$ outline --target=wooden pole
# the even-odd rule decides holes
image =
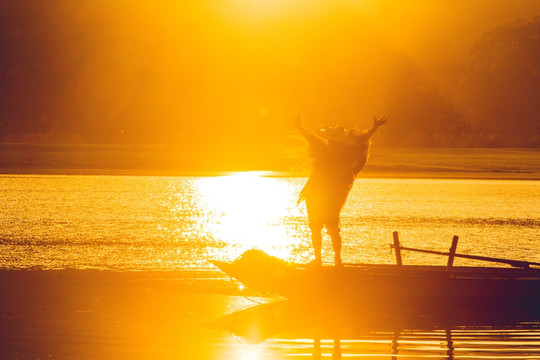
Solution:
[[[458,236],[454,235],[453,238],[451,247],[449,250],[447,266],[448,270],[449,269],[453,266],[453,262],[455,257],[457,246],[458,240]]]
[[[393,248],[394,248],[396,253],[396,257],[397,265],[401,266],[402,264],[401,250],[401,246],[399,240],[398,233],[399,232],[395,231],[393,233],[394,244]]]

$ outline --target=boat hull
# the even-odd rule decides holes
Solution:
[[[454,267],[450,269],[439,266],[360,265],[337,267],[330,266],[314,267],[286,263],[266,255],[249,255],[231,263],[223,262],[213,262],[216,266],[251,289],[284,297],[291,301],[314,302],[322,304],[339,304],[343,306],[362,306],[379,307],[400,306],[423,309],[429,308],[468,307],[521,307],[536,308],[540,307],[540,272],[536,269],[486,268],[472,267]]]

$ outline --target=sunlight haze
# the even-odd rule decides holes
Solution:
[[[270,155],[278,163],[291,146],[292,118],[299,113],[311,129],[327,124],[369,127],[374,116],[390,116],[392,123],[376,142],[383,146],[540,147],[538,112],[538,53],[531,44],[539,27],[540,1],[511,1],[496,0],[468,1],[285,0],[177,1],[86,1],[24,2],[0,0],[4,27],[1,31],[4,79],[0,88],[6,100],[1,104],[0,141],[13,143],[173,144],[184,147],[203,160],[213,157],[213,147],[233,158],[240,148]],[[520,40],[516,36],[523,37],[523,48],[516,54],[508,54],[508,63],[492,57],[491,48]],[[506,23],[511,35],[484,35]],[[520,81],[522,96],[512,98],[514,82]],[[498,95],[490,81],[501,85],[505,92]],[[495,78],[490,72],[494,65],[502,68]],[[520,63],[510,61],[519,54]]]

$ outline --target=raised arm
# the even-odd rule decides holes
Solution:
[[[300,118],[300,116],[297,116],[294,121],[294,123],[295,127],[299,130],[300,134],[305,138],[312,147],[315,147],[326,146],[326,143],[312,133],[302,125]]]
[[[390,120],[385,116],[380,119],[376,119],[378,118],[374,117],[373,125],[371,129],[363,136],[364,140],[365,141],[369,140],[373,135],[379,127],[385,125]]]

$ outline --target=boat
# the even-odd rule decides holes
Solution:
[[[453,258],[463,256],[455,253],[455,244],[449,252],[449,266],[411,265],[403,265],[399,255],[398,264],[348,264],[338,267],[328,265],[318,266],[290,263],[268,255],[259,250],[249,250],[233,262],[213,261],[214,265],[252,290],[268,294],[277,295],[290,301],[325,306],[359,307],[377,310],[386,309],[391,307],[411,311],[438,311],[444,309],[488,309],[510,311],[540,311],[540,269],[529,266],[537,263],[501,259],[487,258],[491,261],[509,263],[520,268],[491,267],[453,266]],[[396,251],[412,249],[402,247],[399,242],[395,242]],[[429,251],[418,249],[423,252]]]

